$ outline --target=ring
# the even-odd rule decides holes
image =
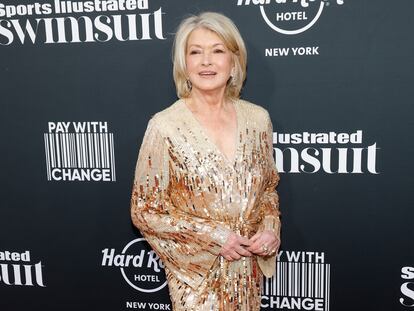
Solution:
[[[262,250],[267,253],[268,252],[268,248],[265,244],[263,245],[262,246]]]

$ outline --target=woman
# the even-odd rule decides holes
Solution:
[[[274,274],[276,253],[278,249],[280,229],[278,199],[275,189],[279,179],[273,158],[272,137],[272,126],[267,110],[238,98],[246,73],[246,50],[242,39],[236,27],[231,20],[220,14],[207,12],[185,19],[180,25],[176,35],[173,49],[174,75],[179,100],[166,109],[154,115],[149,122],[139,154],[136,168],[131,205],[132,220],[164,263],[173,310],[260,310],[260,291],[263,273],[269,277]]]

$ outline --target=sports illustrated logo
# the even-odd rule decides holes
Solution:
[[[115,168],[114,143],[113,133],[108,133],[108,122],[48,122],[48,133],[44,134],[47,176],[47,181],[116,181]]]
[[[101,265],[104,267],[114,267],[119,268],[120,272],[126,283],[136,290],[145,293],[154,293],[164,288],[167,284],[164,272],[164,265],[156,253],[150,249],[144,238],[138,238],[128,243],[119,254],[114,248],[106,248],[102,250],[102,261]]]
[[[263,282],[261,307],[271,310],[302,310],[329,311],[330,285],[330,264],[325,263],[325,255],[323,252],[293,251],[280,251],[278,255],[276,273],[272,278],[265,278]]]
[[[414,307],[414,267],[412,267],[406,266],[401,269],[401,277],[404,281],[400,288],[402,297],[399,300],[402,305],[406,307]]]
[[[319,19],[325,7],[331,3],[327,0],[248,0],[237,0],[237,6],[243,6],[256,5],[259,7],[261,15],[266,24],[272,29],[277,32],[286,35],[294,35],[304,32],[312,27]],[[343,5],[345,1],[341,0],[336,0],[337,5]]]
[[[106,42],[115,40],[119,41],[164,40],[163,25],[163,14],[162,7],[152,10],[149,5],[149,0],[99,0],[83,1],[49,0],[50,2],[13,5],[5,5],[0,2],[0,45],[22,44],[50,44]]]
[[[41,261],[37,263],[33,263],[31,259],[31,255],[29,250],[22,253],[17,252],[5,251],[1,250],[0,253],[0,287],[5,285],[8,286],[29,286],[46,287],[43,280],[43,267]]]
[[[321,172],[329,174],[361,174],[365,173],[374,174],[379,174],[377,167],[377,151],[379,149],[376,142],[366,147],[362,145],[363,139],[363,131],[358,129],[355,133],[338,133],[334,132],[318,133],[307,132],[297,133],[283,133],[273,132],[273,139],[276,165],[279,173],[306,173],[311,174]]]

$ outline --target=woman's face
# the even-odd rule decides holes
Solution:
[[[232,61],[232,53],[225,45],[218,35],[214,32],[204,28],[199,28],[192,31],[187,41],[186,60],[187,74],[192,84],[192,88],[201,92],[205,92],[224,91],[233,66]]]

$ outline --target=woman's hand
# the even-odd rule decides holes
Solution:
[[[246,249],[251,246],[252,242],[247,238],[243,237],[233,232],[228,236],[227,242],[222,246],[219,254],[229,261],[239,260],[242,256],[247,257],[253,256],[251,252]]]
[[[257,233],[252,237],[250,239],[251,245],[246,249],[255,255],[262,256],[268,256],[277,253],[278,249],[280,245],[280,240],[273,231],[269,230],[265,230]]]

